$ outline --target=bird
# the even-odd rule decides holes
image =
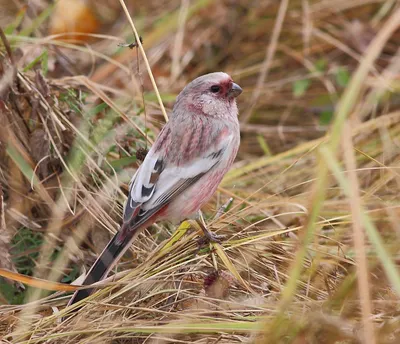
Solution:
[[[240,143],[240,131],[236,99],[242,92],[242,88],[232,80],[231,76],[223,72],[214,72],[198,77],[185,86],[178,96],[168,122],[164,125],[151,148],[129,183],[129,193],[124,207],[123,220],[120,228],[104,249],[87,273],[82,285],[90,285],[105,278],[118,261],[131,245],[141,231],[156,222],[165,220],[176,222],[198,216],[201,207],[212,197],[223,177],[230,168],[237,155]],[[67,304],[72,305],[88,297],[95,289],[89,288],[76,291]],[[199,221],[206,238],[217,242],[218,238]]]

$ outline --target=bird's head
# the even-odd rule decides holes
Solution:
[[[240,86],[233,82],[232,78],[227,74],[222,72],[215,72],[198,77],[186,86],[179,95],[174,108],[174,112],[180,112],[193,111],[194,114],[199,114],[212,117],[237,116],[236,97],[242,93],[242,90]]]

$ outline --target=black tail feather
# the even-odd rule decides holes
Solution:
[[[140,231],[136,230],[130,230],[122,241],[118,240],[120,231],[115,235],[104,249],[88,272],[82,285],[89,285],[97,282],[105,278],[120,258],[130,246],[136,235]],[[75,292],[69,301],[68,305],[71,305],[80,301],[91,295],[94,291],[94,287],[89,289],[83,289]]]
[[[152,217],[166,206],[163,202],[159,205],[148,211],[144,215],[139,212],[134,218],[124,222],[118,232],[107,245],[88,272],[82,284],[85,285],[90,285],[99,281],[105,278],[114,266],[131,245],[134,240],[140,232],[142,228],[145,228],[153,222]],[[84,299],[93,293],[94,288],[89,288],[76,291],[69,301],[68,306],[76,303]]]

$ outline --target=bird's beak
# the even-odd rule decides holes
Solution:
[[[234,83],[232,83],[232,86],[229,92],[229,95],[233,97],[237,97],[238,96],[242,93],[242,89],[238,84]]]

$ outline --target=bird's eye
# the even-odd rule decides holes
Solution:
[[[213,85],[212,87],[211,85],[210,91],[213,93],[218,93],[220,90],[220,86],[218,85]]]

